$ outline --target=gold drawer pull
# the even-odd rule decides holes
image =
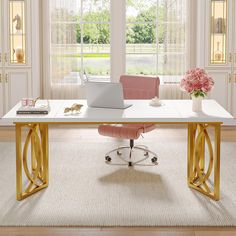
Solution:
[[[2,53],[0,53],[0,64],[2,61]]]
[[[0,74],[0,83],[2,83],[2,74]]]
[[[5,53],[5,60],[6,64],[8,60],[7,56],[7,53]]]
[[[5,78],[5,82],[8,83],[8,74],[6,74]]]

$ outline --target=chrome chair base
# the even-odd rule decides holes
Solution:
[[[158,165],[158,159],[157,154],[148,149],[148,147],[143,145],[139,145],[131,147],[129,146],[125,146],[114,149],[105,154],[105,162],[110,165],[127,165],[130,167],[135,166],[133,165],[148,166],[154,166]],[[144,152],[143,156],[145,157],[140,160],[133,162],[132,158],[132,154],[134,150],[144,151],[142,152]],[[116,152],[118,158],[124,162],[124,164],[122,163],[113,163],[111,156],[112,152],[113,153]],[[126,159],[122,156],[122,150],[124,150],[125,149],[129,149],[129,157],[130,158]],[[139,164],[149,158],[151,159],[150,164]],[[150,153],[153,156],[151,157],[150,158]]]

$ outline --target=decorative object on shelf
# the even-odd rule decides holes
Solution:
[[[77,114],[81,112],[80,111],[83,106],[82,104],[74,104],[70,107],[68,107],[64,109],[64,114],[69,114],[69,113],[73,114]]]
[[[219,34],[224,34],[225,32],[226,25],[225,24],[225,19],[221,17],[217,18],[216,17],[214,24],[214,33]]]
[[[210,92],[214,85],[214,81],[213,80],[205,71],[205,70],[199,68],[195,68],[188,71],[186,73],[180,84],[181,89],[189,93],[190,94],[193,101],[192,104],[192,109],[194,112],[198,112],[202,111],[202,101],[204,97],[206,97],[208,92]]]
[[[14,23],[16,20],[16,24],[15,28],[17,32],[21,31],[22,29],[22,22],[21,18],[18,14],[13,18],[12,22]]]
[[[18,47],[19,48],[13,49],[13,53],[16,55],[16,59],[18,63],[23,63],[24,61],[24,56],[25,58],[24,51],[22,48]]]
[[[217,49],[214,54],[214,57],[215,61],[221,61],[222,60],[224,56],[222,51],[220,51],[220,43],[218,40],[217,45]]]

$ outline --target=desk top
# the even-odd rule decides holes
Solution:
[[[47,115],[16,115],[16,111],[20,106],[20,102],[8,112],[2,119],[8,122],[17,123],[107,123],[138,122],[142,123],[146,122],[157,123],[173,123],[208,122],[217,122],[226,123],[233,120],[233,117],[221,106],[215,100],[203,100],[203,111],[198,113],[192,111],[192,100],[163,100],[163,105],[159,107],[154,107],[149,105],[149,100],[130,100],[126,102],[134,105],[126,109],[91,108],[87,106],[86,100],[50,100],[51,112]],[[74,103],[83,104],[80,114],[68,115],[64,115],[64,107],[71,107]]]

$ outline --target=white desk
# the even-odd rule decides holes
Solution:
[[[16,128],[16,154],[17,200],[21,200],[42,189],[48,186],[48,124],[96,124],[109,123],[113,124],[118,123],[145,123],[168,124],[188,124],[188,154],[187,177],[188,185],[215,200],[219,200],[220,196],[220,136],[221,124],[227,122],[233,118],[228,112],[213,100],[203,100],[203,112],[199,113],[192,112],[191,104],[192,100],[164,100],[162,107],[155,107],[149,106],[149,101],[145,100],[129,100],[128,102],[134,105],[126,110],[95,108],[88,108],[85,100],[50,100],[51,112],[47,115],[16,115],[16,111],[21,104],[18,104],[7,114],[2,119],[14,123]],[[84,104],[80,114],[74,115],[64,115],[64,108],[72,105],[75,103]],[[21,131],[22,127],[28,127],[29,132],[22,149],[22,142]],[[208,129],[211,125],[214,129],[214,147],[208,134]],[[22,177],[23,171],[29,181],[25,187],[22,183]],[[28,148],[31,143],[31,166],[28,165]],[[212,187],[209,181],[210,175],[214,175],[214,182]],[[209,157],[207,162],[205,158],[205,148],[208,148]]]

